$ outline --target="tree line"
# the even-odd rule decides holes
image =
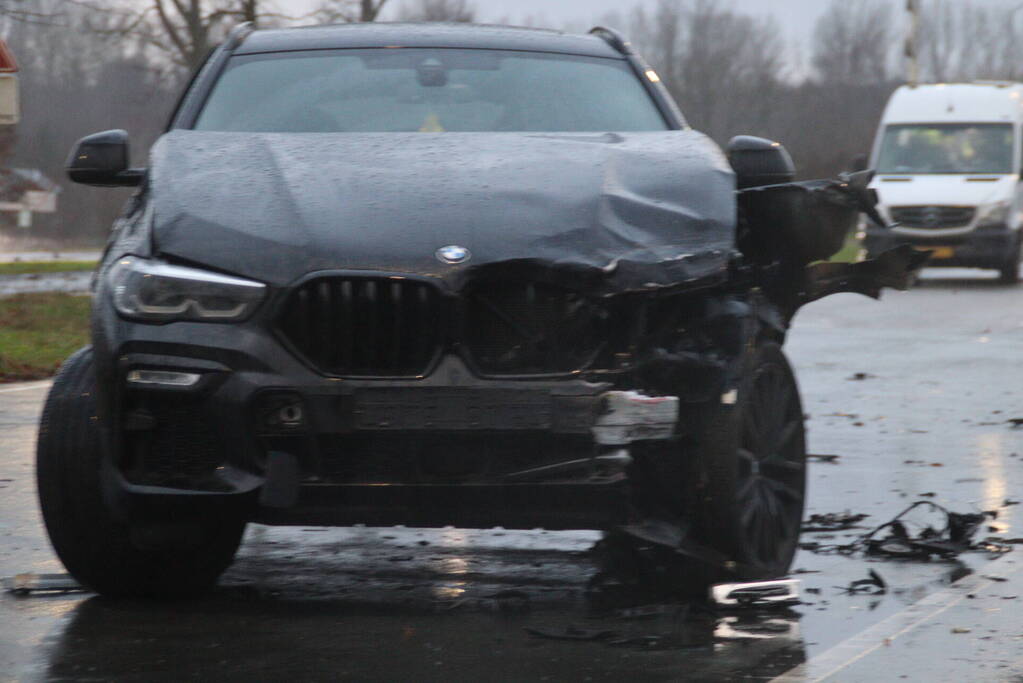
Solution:
[[[59,213],[34,225],[32,234],[79,243],[100,243],[128,191],[95,192],[63,181],[63,166],[68,149],[80,136],[114,126],[129,129],[135,146],[135,164],[144,165],[148,147],[162,131],[180,89],[192,71],[237,22],[252,21],[263,27],[378,20],[386,7],[390,18],[427,21],[474,21],[477,13],[471,0],[323,0],[306,15],[288,14],[285,0],[0,0],[0,34],[9,42],[21,65],[23,117],[13,136],[0,131],[0,165],[37,168],[63,185]],[[803,177],[827,177],[849,167],[852,157],[867,151],[888,95],[904,80],[904,14],[884,0],[832,0],[817,22],[802,62],[794,59],[777,20],[744,14],[714,0],[657,0],[599,18],[599,22],[624,30],[674,94],[691,125],[723,144],[735,134],[753,134],[780,140],[791,152]],[[916,52],[923,81],[1023,80],[1023,10],[970,0],[923,0]],[[8,214],[0,213],[0,234],[17,234]]]

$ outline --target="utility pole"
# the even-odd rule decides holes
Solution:
[[[915,86],[919,84],[919,66],[918,45],[920,18],[920,6],[921,0],[906,0],[906,10],[909,15],[909,25],[904,50],[907,72],[907,81],[910,86]]]

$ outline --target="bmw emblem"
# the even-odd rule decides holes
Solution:
[[[437,259],[443,263],[450,264],[459,264],[468,261],[471,257],[471,253],[467,248],[456,245],[448,245],[437,250],[436,255]]]

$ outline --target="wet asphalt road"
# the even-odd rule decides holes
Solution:
[[[801,552],[795,563],[807,603],[786,614],[718,616],[641,596],[597,600],[585,592],[595,568],[587,551],[600,536],[595,532],[278,528],[252,526],[236,562],[212,596],[183,604],[112,602],[84,594],[32,597],[0,596],[0,680],[373,680],[502,681],[535,680],[768,680],[802,664],[789,680],[900,680],[961,680],[956,667],[972,680],[1010,680],[1023,656],[1023,627],[1010,618],[1018,601],[1006,599],[1015,583],[990,583],[971,617],[969,633],[947,636],[956,649],[923,637],[900,637],[911,611],[946,594],[951,580],[1015,572],[1023,549],[1000,558],[972,552],[953,562],[897,562]],[[880,524],[922,495],[957,511],[1000,510],[987,535],[1021,537],[1020,506],[1005,505],[1006,499],[1023,499],[1023,432],[1007,422],[1023,414],[1023,290],[977,279],[971,270],[931,274],[908,293],[890,293],[882,303],[850,295],[835,296],[801,311],[787,347],[803,389],[811,453],[840,455],[836,462],[811,464],[808,514],[850,511],[870,514],[864,525]],[[0,574],[62,571],[47,544],[35,506],[32,460],[36,424],[46,384],[0,386]],[[881,574],[892,589],[884,596],[848,596],[838,588],[866,576],[869,568]],[[595,642],[554,641],[530,636],[525,628],[562,632],[568,626],[615,634]],[[949,634],[960,612],[950,609],[928,618],[936,633]],[[863,656],[866,645],[889,639],[899,646],[898,657]],[[804,535],[804,542],[848,542],[857,531]]]

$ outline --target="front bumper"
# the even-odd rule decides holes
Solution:
[[[917,248],[932,251],[932,257],[927,267],[956,267],[1001,268],[1012,255],[1018,243],[1019,233],[1003,225],[978,228],[965,234],[945,235],[939,234],[924,236],[900,233],[898,228],[892,229],[868,228],[863,242],[869,258],[903,244],[909,244]]]
[[[677,434],[677,397],[642,397],[614,391],[612,385],[576,379],[488,380],[476,378],[456,356],[446,357],[428,378],[402,380],[341,380],[316,374],[290,354],[257,320],[235,325],[180,323],[160,326],[129,323],[116,316],[98,296],[94,337],[110,462],[106,474],[110,503],[128,519],[173,508],[197,512],[237,505],[251,520],[277,524],[461,526],[524,528],[599,528],[629,521],[628,489],[629,445],[636,441],[668,443]],[[192,383],[128,382],[142,369],[199,378]]]

